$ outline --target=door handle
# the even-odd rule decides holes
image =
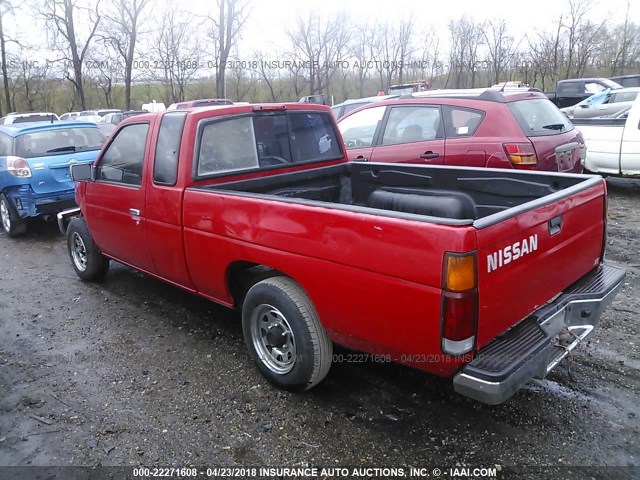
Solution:
[[[355,158],[356,161],[367,162],[368,162],[368,158],[365,157],[361,155],[360,155]]]
[[[435,153],[431,151],[428,151],[421,155],[420,154],[420,158],[425,159],[433,159],[439,157],[439,153]]]
[[[555,235],[560,232],[560,231],[562,227],[562,216],[559,216],[552,219],[548,222],[548,227],[549,233],[551,236]]]
[[[130,214],[134,216],[140,216],[140,210],[138,209],[130,208],[129,211]]]

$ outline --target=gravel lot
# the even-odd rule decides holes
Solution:
[[[352,466],[559,465],[636,466],[632,469],[584,470],[593,478],[630,478],[640,476],[640,331],[638,320],[640,313],[640,181],[610,180],[608,258],[629,268],[626,283],[589,342],[544,380],[530,385],[503,406],[489,407],[455,395],[449,382],[396,365],[344,363],[334,364],[326,381],[309,393],[295,394],[280,391],[267,384],[245,354],[240,325],[234,313],[115,263],[102,284],[84,284],[73,272],[63,239],[53,224],[33,223],[28,237],[17,240],[0,237],[0,465],[193,465]]]

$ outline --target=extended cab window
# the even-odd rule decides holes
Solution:
[[[287,112],[285,113],[260,113],[253,116],[245,116],[226,119],[205,124],[202,128],[197,149],[196,177],[200,177],[235,171],[280,166],[298,163],[342,158],[342,154],[330,114],[322,112]]]
[[[182,136],[182,132],[186,116],[186,112],[166,113],[162,119],[155,154],[153,174],[154,183],[165,185],[175,185],[177,177],[178,161],[179,149]]]
[[[138,186],[142,181],[142,173],[148,128],[149,128],[149,123],[141,123],[128,125],[119,131],[103,155],[97,170],[96,179],[106,181]]]

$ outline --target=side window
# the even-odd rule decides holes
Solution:
[[[609,103],[631,102],[633,102],[636,98],[638,94],[637,92],[623,92],[621,93],[616,93],[613,98]]]
[[[592,82],[586,82],[585,84],[585,88],[584,93],[591,94],[596,94],[601,92],[606,89],[606,87],[598,83]]]
[[[446,114],[445,129],[447,138],[455,138],[472,136],[476,131],[480,125],[484,117],[484,112],[476,110],[467,109],[458,107],[445,107]]]
[[[0,133],[0,156],[8,156],[13,154],[13,142],[11,137],[3,133]]]
[[[130,185],[141,185],[145,150],[149,125],[148,123],[141,123],[129,125],[120,130],[105,152],[98,166],[96,174],[96,179],[106,181],[120,183]]]
[[[397,107],[392,107],[386,124],[382,142],[383,145],[390,145],[423,141],[434,140],[438,138],[442,138],[440,108],[436,106],[401,106]]]
[[[177,176],[179,149],[186,116],[186,112],[166,113],[161,121],[155,153],[153,176],[154,183],[165,185],[175,185]]]
[[[558,87],[557,95],[576,95],[582,93],[581,90],[582,86],[580,82],[572,81],[568,82],[560,83],[559,82]]]
[[[386,106],[378,106],[359,111],[348,117],[342,119],[339,123],[339,128],[341,132],[347,148],[367,147],[372,145],[376,131],[385,113]]]
[[[364,103],[366,102],[362,102],[358,103],[353,103],[345,105],[344,108],[342,115],[346,115],[356,109],[366,104]]]
[[[255,168],[259,167],[252,117],[247,116],[219,121],[205,125],[202,131],[198,152],[198,157],[196,173],[198,177],[224,172]]]

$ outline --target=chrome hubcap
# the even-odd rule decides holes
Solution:
[[[5,200],[4,199],[0,201],[0,215],[3,227],[6,232],[9,232],[11,228],[11,222],[8,207]]]
[[[82,239],[78,233],[74,232],[71,238],[71,253],[75,266],[81,271],[85,271],[87,266],[87,254],[85,245]]]
[[[277,374],[286,374],[295,366],[296,348],[293,332],[285,316],[276,308],[267,304],[261,304],[256,307],[252,313],[251,320],[251,334],[254,347],[261,361],[273,372]]]

